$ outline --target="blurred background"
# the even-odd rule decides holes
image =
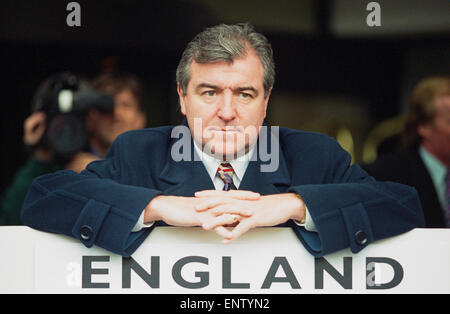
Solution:
[[[0,193],[9,185],[17,169],[24,164],[29,156],[23,145],[23,122],[31,114],[31,101],[36,87],[52,73],[69,70],[90,78],[103,73],[125,72],[134,74],[142,80],[144,91],[144,104],[148,127],[179,123],[182,118],[178,109],[175,79],[175,69],[187,42],[205,27],[223,23],[249,22],[267,36],[273,47],[277,73],[276,81],[269,106],[268,121],[271,124],[326,133],[336,138],[352,155],[354,162],[369,162],[375,160],[379,142],[388,136],[401,130],[403,113],[407,110],[408,97],[414,85],[425,76],[450,74],[450,0],[412,0],[378,1],[381,9],[381,26],[369,27],[365,19],[372,12],[366,10],[369,0],[281,0],[273,1],[239,0],[218,1],[212,0],[181,0],[151,1],[139,0],[77,1],[81,8],[81,27],[70,27],[66,24],[68,0],[2,0],[0,5],[1,119],[1,172]]]

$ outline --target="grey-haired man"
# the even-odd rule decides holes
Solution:
[[[156,225],[197,226],[216,231],[228,244],[252,228],[266,226],[291,226],[308,251],[318,257],[348,247],[357,252],[375,240],[395,235],[423,225],[423,215],[415,189],[400,184],[376,182],[357,165],[350,165],[351,158],[334,140],[324,135],[281,128],[273,129],[263,125],[275,76],[272,48],[267,39],[248,24],[220,25],[204,30],[190,42],[184,52],[177,70],[177,88],[182,113],[187,117],[183,127],[188,129],[188,145],[178,146],[184,139],[176,138],[180,127],[164,127],[126,133],[117,139],[104,160],[91,163],[82,174],[65,171],[41,177],[34,182],[23,208],[23,221],[30,226],[47,231],[63,233],[77,238],[87,246],[95,244],[125,256],[131,255]],[[277,167],[269,171],[262,171],[265,159],[261,157],[261,151],[276,152]],[[188,157],[181,160],[174,158],[174,148],[182,147]]]

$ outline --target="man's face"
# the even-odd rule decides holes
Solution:
[[[178,91],[182,113],[187,117],[188,124],[195,141],[204,151],[222,159],[231,159],[246,152],[256,141],[259,130],[266,115],[267,106],[270,94],[264,97],[264,88],[263,83],[264,71],[260,59],[250,48],[244,57],[238,58],[231,63],[221,61],[207,64],[200,64],[193,61],[190,68],[190,79],[185,96],[179,85]],[[197,126],[201,120],[201,127]]]
[[[450,166],[450,95],[446,95],[437,97],[435,98],[435,118],[428,124],[419,126],[419,133],[422,138],[422,144],[425,148],[448,166]]]
[[[113,114],[106,114],[96,111],[90,112],[90,119],[93,120],[91,128],[90,127],[92,135],[96,137],[99,142],[103,143],[104,146],[110,146],[117,136],[127,131],[144,128],[146,124],[146,115],[141,111],[137,100],[129,90],[125,89],[117,93],[114,97],[115,106]]]
[[[145,113],[141,111],[138,101],[133,95],[130,90],[126,89],[116,94],[114,98],[115,101],[114,114],[115,119],[112,134],[113,140],[119,135],[127,131],[144,128],[146,124],[146,118]]]

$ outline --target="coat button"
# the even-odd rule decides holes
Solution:
[[[367,235],[364,231],[360,230],[355,233],[355,240],[358,245],[362,246],[366,244],[368,240],[368,236]]]
[[[85,225],[80,228],[80,235],[83,240],[87,241],[87,240],[91,239],[91,238],[93,234],[93,230],[90,226],[86,225]]]

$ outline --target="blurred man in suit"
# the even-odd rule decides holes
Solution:
[[[131,255],[156,225],[200,226],[207,230],[214,230],[227,244],[254,227],[290,226],[309,252],[317,257],[348,247],[356,253],[373,241],[402,233],[424,224],[418,196],[413,188],[399,184],[377,182],[357,165],[350,165],[351,157],[332,139],[325,135],[263,125],[275,77],[275,69],[271,44],[249,24],[221,25],[205,29],[190,42],[183,53],[176,74],[181,111],[187,118],[181,126],[170,126],[127,132],[116,139],[104,160],[93,162],[80,174],[70,171],[63,171],[37,178],[30,189],[22,210],[22,219],[29,226],[46,231],[61,233],[74,237],[88,247],[94,244],[124,256]]]
[[[428,77],[419,82],[412,92],[406,128],[404,135],[407,148],[402,151],[382,156],[373,164],[365,166],[365,170],[378,180],[395,181],[415,187],[419,194],[424,212],[427,227],[440,228],[450,227],[450,210],[449,206],[450,186],[450,177],[449,173],[450,165],[450,77]]]

